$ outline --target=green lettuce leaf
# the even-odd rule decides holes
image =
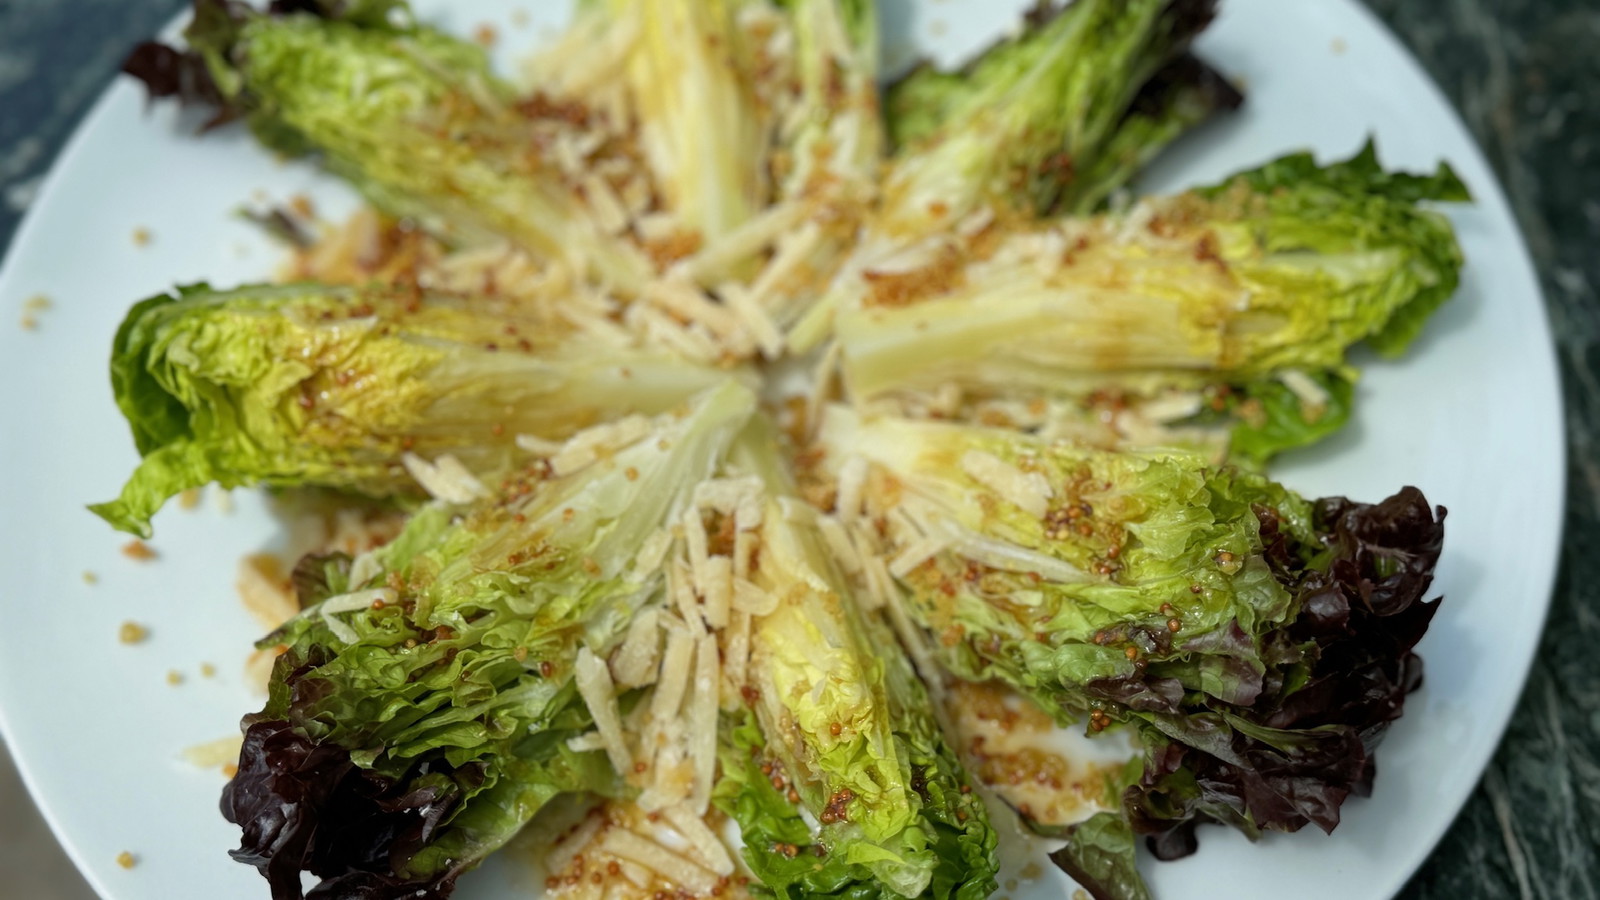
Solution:
[[[1087,890],[1095,900],[1150,900],[1151,895],[1136,867],[1136,838],[1126,818],[1116,812],[1100,812],[1083,822],[1061,829],[1052,831],[1052,835],[1067,840],[1066,846],[1050,854],[1052,861]]]
[[[1402,349],[1458,284],[1462,258],[1448,219],[1421,203],[1463,201],[1465,190],[1447,166],[1428,176],[1393,175],[1379,168],[1370,147],[1350,161],[1319,167],[1306,155],[1290,156],[1206,189],[1141,202],[1128,212],[1090,219],[1016,225],[992,223],[966,240],[920,244],[835,286],[841,301],[836,326],[848,388],[857,401],[893,401],[909,411],[952,389],[967,405],[1056,403],[1074,429],[1132,408],[1141,428],[1115,423],[1100,442],[1137,446],[1198,443],[1184,426],[1207,427],[1199,442],[1234,447],[1253,459],[1324,436],[1346,417],[1354,374],[1346,358],[1349,347],[1365,340],[1388,354]],[[1193,417],[1220,404],[1228,416]],[[1210,394],[1220,389],[1235,395],[1224,404]]]
[[[342,575],[319,563],[326,590],[354,589],[323,598],[261,643],[287,647],[276,664],[265,710],[248,718],[239,775],[224,792],[224,813],[244,830],[236,857],[259,867],[279,897],[299,898],[302,870],[323,879],[322,896],[398,897],[408,890],[447,894],[456,877],[511,838],[552,796],[576,790],[621,795],[627,789],[601,753],[572,751],[567,742],[590,728],[595,719],[579,694],[573,675],[584,651],[603,658],[621,639],[638,610],[660,601],[664,578],[658,569],[636,565],[643,547],[691,503],[693,487],[712,473],[755,405],[750,391],[730,381],[698,398],[684,417],[665,416],[648,433],[578,472],[551,478],[544,466],[532,466],[498,495],[467,506],[436,504],[419,511],[396,541],[353,562]]]
[[[1392,303],[1380,327],[1366,335],[1367,342],[1385,356],[1397,356],[1417,337],[1428,317],[1455,292],[1463,259],[1452,230],[1436,215],[1413,209],[1420,203],[1466,203],[1472,200],[1469,190],[1447,163],[1428,174],[1392,173],[1381,168],[1375,142],[1370,140],[1357,155],[1344,162],[1322,166],[1308,153],[1289,155],[1204,192],[1217,198],[1244,185],[1264,202],[1270,236],[1263,242],[1271,252],[1322,251],[1339,246],[1372,248],[1387,245],[1410,248],[1405,281],[1396,278],[1396,286],[1404,289],[1401,303]]]
[[[1030,185],[1017,205],[1043,213],[1092,213],[1170,143],[1220,110],[1238,108],[1244,97],[1220,75],[1183,51],[1210,22],[1213,4],[1202,2],[1127,4],[1081,2],[1063,7],[1045,3],[1028,14],[1018,34],[1000,41],[953,72],[923,63],[890,85],[885,96],[885,122],[897,154],[920,153],[974,126],[966,124],[985,104],[1023,103],[1028,94],[1058,91],[1063,100],[1055,107],[1029,107],[1027,125],[1019,121],[1020,144],[991,138],[996,165],[1012,165],[1021,170],[1010,181]]]
[[[746,846],[746,859],[767,889],[782,897],[926,897],[967,900],[985,897],[995,888],[994,832],[961,767],[934,720],[926,690],[886,624],[860,608],[833,567],[808,507],[799,506],[776,455],[775,432],[758,426],[747,433],[730,460],[735,470],[760,478],[767,497],[759,531],[759,567],[749,574],[756,589],[776,599],[773,608],[750,622],[748,682],[739,689],[747,708],[730,714],[723,754],[724,781],[715,794],[720,807],[739,823]],[[813,834],[796,807],[804,807],[819,825]]]
[[[867,420],[836,409],[825,424],[823,441],[833,467],[861,458],[870,468],[864,491],[868,520],[885,521],[882,551],[895,565],[906,613],[953,674],[971,680],[1002,679],[1067,724],[1083,724],[1091,735],[1124,725],[1139,732],[1142,768],[1121,787],[1117,815],[1065,836],[1075,843],[1057,860],[1100,895],[1120,900],[1145,896],[1131,862],[1131,834],[1144,835],[1162,859],[1194,852],[1196,824],[1219,821],[1255,838],[1265,830],[1334,829],[1344,799],[1372,789],[1374,750],[1422,676],[1414,651],[1438,604],[1424,601],[1441,548],[1443,515],[1412,487],[1371,506],[1336,498],[1309,503],[1264,477],[1178,451],[1107,452],[976,426],[891,419]]]
[[[603,228],[579,186],[585,173],[602,158],[631,155],[635,150],[597,118],[585,121],[600,149],[576,167],[552,147],[552,132],[579,132],[570,115],[548,103],[524,103],[490,71],[483,48],[417,23],[403,2],[275,4],[264,14],[242,4],[195,0],[195,16],[185,33],[190,47],[185,53],[153,43],[141,46],[126,67],[147,82],[153,94],[220,107],[219,120],[243,116],[266,147],[290,156],[315,153],[329,170],[348,180],[379,207],[397,218],[411,218],[451,243],[511,242],[539,259],[559,261],[628,297],[637,292],[653,271],[638,244]],[[189,73],[183,85],[172,84],[168,73],[180,69]]]
[[[1248,383],[1230,394],[1224,404],[1224,419],[1230,422],[1229,458],[1240,462],[1261,464],[1284,451],[1313,444],[1337,432],[1348,422],[1353,409],[1355,385],[1341,374],[1329,372],[1308,376],[1326,400],[1315,406],[1308,406],[1304,399],[1280,380],[1263,379]]]
[[[925,234],[927,221],[956,221],[983,205],[1029,211],[1090,206],[1110,188],[1079,182],[1079,175],[1093,171],[1142,88],[1171,61],[1184,54],[1192,38],[1212,20],[1215,4],[1206,0],[1080,0],[1063,8],[1048,3],[1032,14],[1023,33],[979,56],[959,79],[939,74],[913,75],[890,100],[890,112],[908,113],[908,106],[927,105],[926,111],[915,111],[896,129],[909,146],[899,156],[886,186],[887,212],[879,227],[895,234]],[[944,213],[929,216],[936,203]]]
[[[480,477],[496,476],[528,459],[514,444],[517,434],[562,439],[589,425],[630,414],[663,412],[726,377],[725,372],[690,364],[661,351],[596,346],[559,325],[487,302],[419,294],[405,287],[347,287],[300,284],[216,291],[199,284],[134,305],[117,333],[111,363],[113,390],[143,460],[117,500],[90,508],[118,528],[148,537],[150,517],[173,495],[204,484],[331,487],[377,497],[420,495],[401,460],[407,452],[429,460],[447,452]]]

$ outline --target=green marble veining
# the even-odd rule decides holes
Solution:
[[[1504,182],[1540,270],[1557,339],[1566,400],[1570,465],[1563,564],[1541,652],[1515,719],[1489,771],[1455,824],[1401,896],[1407,900],[1507,897],[1547,900],[1600,900],[1600,633],[1600,254],[1600,4],[1586,0],[1366,0],[1414,52],[1455,102]],[[132,42],[153,32],[185,4],[180,0],[0,0],[0,248],[4,248],[49,164]],[[27,858],[11,864],[0,847],[0,882],[16,888],[25,884],[10,865],[49,869],[40,844],[30,844]],[[91,896],[83,886],[37,881],[40,898]],[[0,797],[15,798],[14,776],[0,759]],[[38,835],[8,818],[2,834]]]
[[[1435,853],[1402,894],[1406,898],[1510,897],[1591,900],[1600,896],[1600,656],[1600,479],[1600,245],[1600,5],[1582,0],[1370,0],[1370,4],[1407,43],[1450,96],[1496,168],[1528,240],[1543,282],[1558,348],[1568,421],[1569,479],[1563,562],[1539,656],[1511,727],[1480,787]]]

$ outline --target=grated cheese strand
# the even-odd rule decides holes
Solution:
[[[971,449],[961,458],[961,468],[972,478],[1029,514],[1042,519],[1048,511],[1048,502],[1055,494],[1046,478],[1039,472],[1025,472],[991,454]]]
[[[622,729],[621,716],[614,685],[607,665],[584,646],[579,651],[575,667],[575,680],[580,695],[589,709],[610,761],[617,772],[632,772],[633,760]]]
[[[488,496],[488,490],[454,456],[447,454],[441,456],[431,463],[415,454],[408,452],[402,455],[401,461],[406,470],[419,485],[433,498],[447,503],[463,504]]]
[[[691,667],[691,656],[695,647],[695,639],[685,630],[680,628],[669,631],[650,707],[650,717],[660,723],[675,718],[682,704],[683,697],[688,685]]]
[[[654,608],[647,608],[636,615],[630,624],[623,641],[613,656],[611,664],[611,673],[616,684],[625,688],[641,687],[655,682],[659,663],[660,641],[659,611]]]
[[[729,625],[733,591],[733,571],[732,560],[726,556],[714,556],[707,560],[704,569],[707,576],[700,584],[704,605],[703,609],[706,623],[712,629],[722,629]]]
[[[674,806],[663,811],[665,819],[685,840],[698,857],[698,861],[718,876],[728,876],[734,871],[734,863],[726,847],[706,823],[703,817],[682,806]]]
[[[658,844],[632,831],[614,829],[606,833],[598,847],[600,851],[644,866],[666,880],[695,894],[706,895],[716,886],[717,877],[713,872],[670,851]]]
[[[703,816],[709,807],[710,797],[714,785],[717,758],[716,748],[720,693],[720,657],[715,634],[707,634],[698,639],[693,694],[688,712],[689,728],[689,747],[688,758],[694,762],[694,776],[690,802],[695,813]]]

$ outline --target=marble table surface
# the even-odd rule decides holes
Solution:
[[[1453,828],[1401,895],[1409,900],[1503,897],[1600,900],[1600,528],[1600,214],[1600,6],[1589,0],[1366,0],[1413,50],[1459,108],[1503,180],[1542,274],[1564,379],[1570,463],[1563,562],[1546,636],[1518,713],[1490,769]],[[0,0],[0,249],[4,248],[62,143],[107,82],[131,43],[155,31],[185,5],[183,0]],[[92,897],[24,802],[14,773],[0,752],[0,894],[41,899]]]

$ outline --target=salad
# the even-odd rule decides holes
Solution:
[[[197,0],[184,48],[142,44],[125,64],[153,93],[207,109],[212,127],[239,120],[275,152],[310,158],[360,189],[369,207],[338,226],[282,210],[266,221],[291,246],[279,284],[185,286],[134,305],[115,338],[111,382],[143,459],[119,497],[93,508],[113,526],[145,537],[164,503],[206,483],[310,492],[394,525],[354,553],[320,547],[293,566],[290,610],[258,646],[274,660],[263,709],[248,715],[222,809],[275,899],[447,897],[463,874],[529,828],[556,828],[545,858],[553,897],[986,898],[997,891],[997,845],[1015,822],[1058,843],[1050,858],[1096,898],[1146,898],[1137,847],[1166,860],[1197,851],[1196,826],[1216,822],[1247,834],[1336,827],[1344,799],[1373,790],[1375,749],[1422,676],[1414,649],[1439,603],[1428,598],[1445,516],[1412,487],[1377,502],[1302,498],[1266,474],[1272,457],[1335,433],[1354,403],[1353,345],[1401,354],[1455,289],[1463,259],[1438,204],[1469,199],[1452,172],[1388,173],[1372,147],[1341,163],[1291,155],[1175,196],[1134,198],[1131,181],[1166,145],[1245,99],[1189,48],[1216,11],[1207,0],[1085,0],[1037,9],[1014,35],[953,72],[922,65],[883,87],[876,9],[866,0],[588,0],[519,84],[490,70],[481,46],[418,22],[400,0]],[[1062,784],[1070,760],[1015,745],[1018,726],[1070,729],[1129,751]]]

